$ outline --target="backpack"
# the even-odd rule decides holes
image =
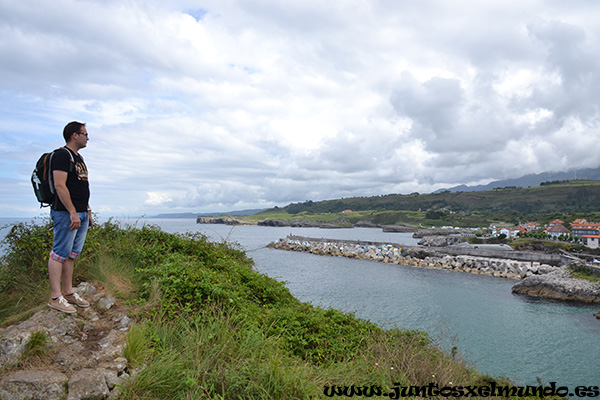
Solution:
[[[38,160],[31,176],[31,180],[36,197],[40,204],[40,208],[51,206],[54,202],[56,196],[51,168],[51,164],[54,153],[64,148],[68,152],[71,159],[70,170],[73,168],[74,163],[74,159],[72,154],[65,146],[48,153],[44,153]]]

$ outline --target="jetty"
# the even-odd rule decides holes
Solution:
[[[284,250],[309,252],[314,254],[354,258],[396,264],[484,275],[500,278],[519,280],[512,288],[512,293],[545,297],[560,300],[600,304],[600,284],[573,277],[567,266],[572,262],[577,262],[570,256],[532,252],[514,251],[510,247],[460,246],[435,247],[407,246],[396,243],[342,240],[337,239],[311,238],[292,235],[270,243],[267,247]],[[600,312],[597,316],[600,320]]]
[[[408,246],[397,243],[361,241],[305,237],[293,235],[268,243],[268,247],[283,250],[308,252],[320,255],[341,256],[389,263],[455,271],[478,274],[510,279],[521,279],[534,275],[542,275],[565,269],[561,266],[561,256],[543,253],[515,251],[509,248],[486,248],[482,246],[458,246],[438,247]]]

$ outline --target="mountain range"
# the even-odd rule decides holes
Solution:
[[[439,189],[433,193],[438,193],[446,191],[455,192],[461,192],[484,191],[500,188],[509,187],[529,187],[540,186],[541,183],[547,182],[584,179],[585,180],[600,180],[600,167],[596,168],[577,169],[561,172],[545,172],[537,174],[529,174],[519,178],[494,181],[484,185],[477,185],[473,186],[461,185],[446,189]]]

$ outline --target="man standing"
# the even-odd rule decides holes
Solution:
[[[49,277],[51,289],[51,296],[48,306],[66,313],[76,313],[75,305],[81,307],[88,307],[89,303],[74,292],[72,282],[75,260],[82,251],[88,228],[92,223],[91,210],[88,203],[90,195],[87,168],[83,159],[79,154],[79,150],[86,147],[89,139],[85,124],[74,121],[65,126],[63,133],[66,142],[66,146],[56,151],[52,158],[51,170],[53,175],[56,196],[51,211],[54,233],[54,245],[48,263]]]

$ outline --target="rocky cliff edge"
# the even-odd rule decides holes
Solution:
[[[0,399],[5,400],[40,399],[49,400],[108,399],[117,397],[120,393],[119,384],[129,377],[127,361],[122,355],[128,329],[132,321],[127,315],[127,309],[102,289],[88,283],[82,283],[74,290],[90,301],[90,308],[79,308],[76,314],[66,314],[46,307],[36,313],[28,320],[4,329],[0,329]],[[50,354],[32,361],[24,359],[24,352],[31,338],[37,332],[44,332],[49,340],[47,346]]]

